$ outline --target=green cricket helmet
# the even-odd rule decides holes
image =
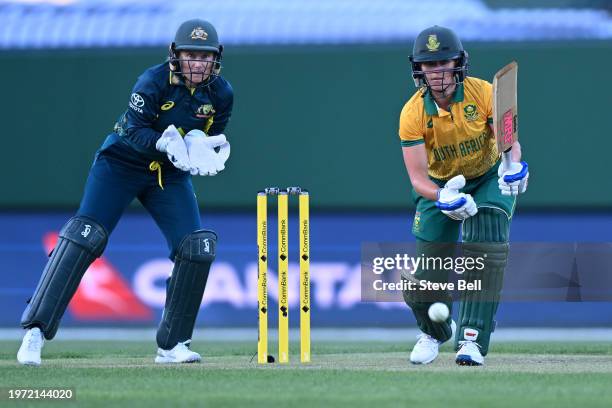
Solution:
[[[419,33],[415,40],[412,54],[409,58],[412,65],[412,72],[416,87],[428,86],[425,75],[421,68],[421,63],[426,62],[431,62],[453,60],[457,61],[455,68],[440,70],[442,71],[453,71],[456,83],[462,83],[468,72],[468,55],[463,46],[458,36],[450,29],[436,25],[428,28]]]
[[[189,51],[212,52],[215,56],[211,73],[207,79],[201,85],[208,85],[220,75],[223,46],[219,42],[218,34],[212,23],[202,19],[192,19],[184,22],[180,25],[176,32],[174,40],[170,45],[169,50],[169,60],[171,68],[174,74],[178,74],[184,78],[188,75],[194,74],[181,72],[181,67],[178,56],[180,51]],[[193,60],[183,59],[182,61],[191,64]]]

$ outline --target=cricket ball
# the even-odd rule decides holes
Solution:
[[[444,322],[448,319],[450,312],[448,307],[445,303],[437,302],[431,305],[428,310],[428,315],[431,321],[438,323]]]

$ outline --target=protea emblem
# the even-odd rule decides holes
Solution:
[[[432,34],[428,36],[428,41],[426,45],[428,49],[428,50],[434,52],[434,51],[438,51],[440,44],[440,43],[437,39],[437,35],[433,34]]]

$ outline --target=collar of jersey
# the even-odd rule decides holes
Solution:
[[[172,70],[170,70],[169,75],[169,81],[170,85],[179,86],[185,86],[190,92],[192,96],[198,88],[191,88],[186,86],[178,77],[178,76],[173,74]]]
[[[424,101],[425,110],[428,115],[438,115],[438,108],[429,90],[426,90],[425,94],[423,95]],[[464,87],[463,82],[457,86],[453,96],[452,102],[456,103],[457,102],[463,102],[464,98]]]

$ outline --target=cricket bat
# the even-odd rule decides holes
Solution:
[[[511,162],[511,149],[514,142],[518,140],[518,136],[517,119],[518,115],[517,104],[517,82],[518,66],[517,62],[513,61],[498,71],[495,75],[493,81],[493,128],[497,143],[498,149],[502,154],[502,163],[504,170],[508,170]]]

